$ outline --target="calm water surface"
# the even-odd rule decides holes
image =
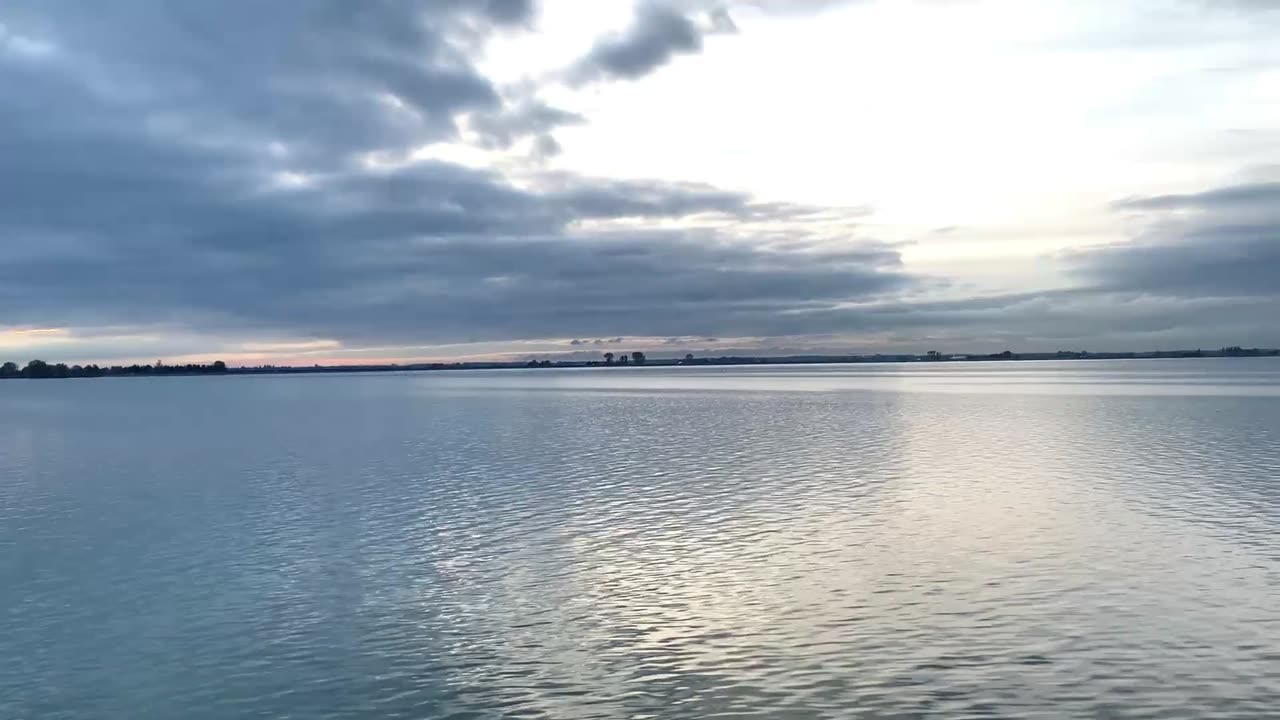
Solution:
[[[408,375],[119,379],[0,382],[0,718],[419,718],[1276,717],[1280,709],[1280,361],[1228,360],[467,372]]]

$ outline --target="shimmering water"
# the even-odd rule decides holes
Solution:
[[[204,718],[1187,717],[1275,717],[1280,708],[1280,361],[1229,360],[470,372],[407,375],[126,379],[0,382],[0,718]]]

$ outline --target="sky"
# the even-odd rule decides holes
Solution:
[[[553,0],[315,0],[311,2],[6,0],[0,4],[0,360],[119,363],[140,361],[305,364],[595,357],[607,350],[665,355],[1165,349],[1280,344],[1280,0]]]

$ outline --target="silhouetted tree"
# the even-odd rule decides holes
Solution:
[[[614,362],[614,354],[611,352],[605,352],[604,355],[606,365],[612,365]]]
[[[51,377],[51,369],[45,361],[37,360],[31,360],[21,372],[22,376],[28,378],[44,378]]]
[[[101,367],[95,364],[69,366],[63,363],[50,364],[38,359],[29,362],[26,367],[19,370],[17,364],[10,362],[0,364],[0,378],[83,378],[102,377],[109,375],[144,375],[163,374],[167,375],[186,374],[212,374],[227,373],[229,370],[224,362],[219,360],[207,365],[192,363],[181,365],[141,365]]]
[[[633,363],[637,365],[642,365],[646,362],[646,357],[644,353],[639,351],[634,351],[631,355]]]

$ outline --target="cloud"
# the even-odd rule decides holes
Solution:
[[[98,108],[145,119],[153,133],[187,134],[211,144],[264,145],[276,143],[296,159],[318,162],[367,149],[418,144],[454,137],[457,113],[499,111],[502,105],[498,91],[471,64],[474,47],[494,32],[529,22],[535,8],[526,0],[425,0],[267,4],[241,0],[212,3],[159,4],[151,0],[120,0],[109,13],[87,13],[81,3],[56,0],[43,4],[4,4],[0,20],[15,35],[36,39],[56,49],[48,79],[77,86]]]
[[[708,32],[716,34],[735,34],[739,31],[735,22],[729,13],[727,7],[719,6],[711,9],[708,13],[709,28]]]
[[[1265,209],[1274,209],[1276,201],[1280,198],[1280,182],[1263,182],[1225,187],[1194,194],[1178,194],[1131,198],[1114,203],[1114,207],[1121,210],[1166,210],[1189,209],[1218,212],[1225,210],[1247,209],[1253,207]]]
[[[631,26],[623,32],[600,39],[587,54],[570,69],[567,76],[571,84],[582,85],[601,80],[634,80],[650,73],[669,62],[677,55],[698,53],[702,50],[704,30],[689,17],[672,6],[655,2],[647,2],[639,8]],[[717,30],[723,31],[727,23],[732,24],[727,12],[720,8],[719,15],[713,15]]]
[[[1172,342],[1275,326],[1280,190],[1267,180],[1193,194],[1130,198],[1115,205],[1142,229],[1133,242],[1058,258],[1082,287],[1017,295],[921,301],[910,296],[948,283],[909,272],[896,248],[862,238],[858,211],[762,201],[748,193],[699,184],[528,171],[519,178],[439,161],[370,162],[372,157],[410,158],[417,147],[473,136],[484,146],[503,150],[528,141],[536,155],[555,154],[554,130],[584,119],[530,96],[511,99],[481,74],[471,60],[486,39],[530,25],[536,9],[529,2],[160,3],[120,0],[110,13],[92,13],[71,0],[0,4],[0,85],[10,90],[0,108],[0,302],[6,326],[66,328],[63,343],[86,338],[118,355],[134,347],[167,357],[208,348],[355,348],[576,337],[575,346],[608,346],[630,338],[827,338],[836,348],[853,336],[881,346],[912,347],[933,339],[964,348],[1146,339]],[[640,78],[682,53],[697,52],[716,19],[647,4],[627,32],[601,41],[576,68],[586,81]]]
[[[554,155],[559,151],[551,132],[563,126],[581,125],[586,121],[581,115],[554,107],[535,99],[528,99],[507,107],[496,113],[481,113],[470,119],[469,128],[477,137],[479,146],[487,148],[507,149],[522,138],[533,136],[541,146],[538,150],[542,155]]]
[[[556,156],[562,152],[562,147],[558,141],[550,134],[543,134],[536,137],[533,143],[530,154],[534,161],[544,161]]]
[[[1259,182],[1212,189],[1198,193],[1130,198],[1116,204],[1117,209],[1133,213],[1145,227],[1134,241],[1070,256],[1077,273],[1093,284],[1102,288],[1145,292],[1174,297],[1273,297],[1280,308],[1280,189],[1280,182]]]
[[[1211,8],[1222,8],[1235,10],[1248,11],[1273,12],[1280,11],[1280,3],[1275,0],[1200,0],[1198,1]]]
[[[792,0],[731,0],[730,6],[736,9],[741,8],[748,9],[772,15],[805,15],[818,14],[842,6],[866,1],[864,0],[806,0],[799,2]]]
[[[817,211],[703,185],[536,174],[519,187],[499,174],[432,160],[385,167],[364,162],[374,152],[405,156],[416,146],[456,139],[460,117],[499,146],[581,119],[534,100],[508,103],[468,61],[477,33],[494,33],[530,20],[525,5],[375,2],[266,6],[256,3],[185,4],[158,11],[153,3],[123,0],[118,11],[99,17],[70,2],[1,7],[5,36],[51,47],[46,55],[0,53],[0,84],[17,89],[0,109],[0,299],[7,324],[80,329],[125,326],[136,337],[153,328],[169,337],[252,338],[254,343],[335,340],[348,347],[535,338],[744,334],[785,327],[788,313],[889,294],[914,282],[894,250],[869,243],[856,251],[820,241],[788,247],[744,229],[762,225],[803,244]],[[585,228],[583,222],[670,221],[711,216],[722,218],[721,226],[698,229]]]
[[[531,0],[485,0],[481,3],[485,15],[490,19],[500,24],[513,25],[523,24],[529,21],[535,13],[535,3]]]
[[[584,219],[635,217],[676,217],[705,212],[717,212],[747,215],[753,206],[751,198],[747,194],[722,190],[704,185],[625,180],[606,180],[602,179],[587,183],[574,180],[570,186],[554,191],[551,197],[563,204],[574,217]]]
[[[913,337],[933,338],[934,344],[965,350],[1002,346],[1048,350],[1063,348],[1100,350],[1214,347],[1239,344],[1262,346],[1280,346],[1280,335],[1271,319],[1280,308],[1280,291],[1274,279],[1280,276],[1280,185],[1259,182],[1212,189],[1197,193],[1129,198],[1115,203],[1113,208],[1128,215],[1136,230],[1127,242],[1067,252],[1044,261],[1058,264],[1072,283],[1065,287],[986,296],[918,301],[888,299],[859,309],[857,322],[865,338],[879,338],[891,346]]]

